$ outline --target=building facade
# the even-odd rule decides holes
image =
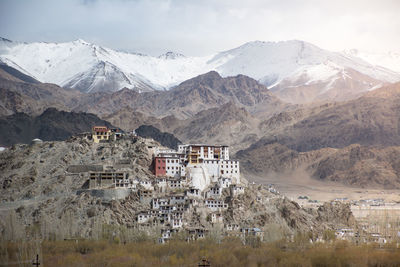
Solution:
[[[92,129],[92,138],[95,143],[98,143],[102,141],[108,141],[110,137],[111,133],[111,129],[105,126],[93,126]]]
[[[158,177],[171,177],[175,178],[188,177],[192,180],[192,186],[199,188],[202,190],[212,182],[217,182],[220,177],[224,177],[226,181],[230,180],[229,185],[224,184],[224,187],[229,187],[230,183],[235,184],[240,184],[240,170],[239,161],[234,160],[230,160],[229,153],[229,147],[222,145],[190,144],[178,145],[178,151],[169,149],[167,150],[156,150],[154,160],[154,174]]]

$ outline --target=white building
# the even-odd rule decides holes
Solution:
[[[154,161],[154,172],[157,177],[174,177],[175,179],[184,177],[188,178],[189,185],[199,189],[202,191],[206,188],[213,182],[217,182],[220,177],[225,178],[222,182],[223,188],[228,188],[230,184],[240,184],[240,166],[238,161],[230,160],[229,155],[229,147],[222,145],[188,144],[184,145],[179,145],[178,151],[170,150],[161,150],[157,149]],[[176,187],[175,185],[171,187]]]
[[[226,224],[225,227],[226,231],[238,231],[240,230],[240,226],[237,224]]]
[[[152,215],[148,212],[142,212],[138,214],[137,220],[139,224],[145,223],[149,222],[152,217]]]
[[[211,223],[223,223],[223,215],[220,213],[211,213],[210,216]]]
[[[232,183],[232,179],[224,177],[222,177],[219,179],[219,183],[222,189],[223,188],[229,188],[229,187]]]
[[[144,188],[147,190],[154,190],[154,188],[151,181],[149,180],[140,180],[139,184]]]
[[[185,173],[182,174],[181,172],[183,167],[180,161],[180,158],[178,157],[167,157],[166,160],[166,176],[171,177],[177,177],[177,178],[185,175]]]
[[[212,211],[217,211],[221,210],[226,209],[228,208],[228,204],[226,203],[222,200],[218,200],[211,198],[205,200],[205,206],[211,210]]]
[[[244,194],[245,190],[244,186],[238,185],[230,185],[231,195],[236,196],[242,194]]]
[[[185,195],[188,197],[201,197],[200,190],[200,189],[192,187],[188,187],[190,188],[185,191]]]
[[[181,228],[183,225],[183,216],[177,216],[177,214],[173,214],[173,216],[171,216],[169,221],[173,229],[174,228]]]
[[[183,181],[180,179],[168,179],[167,182],[168,187],[173,188],[182,188],[183,186]]]
[[[180,204],[184,204],[185,202],[185,196],[183,195],[172,195],[170,198],[170,203],[171,205]]]
[[[207,198],[218,198],[222,196],[222,187],[221,187],[216,184],[216,185],[210,188],[206,195]]]
[[[169,200],[165,198],[153,198],[151,204],[153,209],[160,209],[161,206],[165,206],[169,205]]]

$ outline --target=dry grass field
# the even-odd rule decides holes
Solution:
[[[271,243],[259,243],[254,246],[245,246],[239,240],[227,239],[220,243],[216,243],[206,239],[201,241],[190,243],[182,241],[172,241],[166,244],[156,244],[152,242],[143,242],[122,244],[114,242],[102,241],[48,241],[41,243],[38,248],[35,243],[2,243],[1,248],[1,259],[2,265],[11,265],[18,262],[26,262],[18,266],[31,266],[31,260],[35,258],[36,253],[40,253],[41,266],[172,266],[198,266],[198,262],[204,257],[210,261],[212,266],[323,266],[400,266],[400,250],[391,245],[380,248],[373,245],[356,246],[349,243],[340,241],[326,243],[310,244],[305,239],[298,235],[293,242],[282,241]]]

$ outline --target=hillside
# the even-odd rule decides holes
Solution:
[[[219,107],[213,108],[199,112],[191,118],[181,121],[176,127],[168,129],[185,142],[198,143],[225,144],[231,146],[231,150],[235,151],[246,147],[256,140],[259,135],[257,128],[259,120],[251,115],[244,107],[240,108],[234,102],[229,102]]]
[[[278,114],[265,121],[260,124],[261,131],[265,133],[264,141],[276,141],[298,151],[308,151],[328,147],[341,148],[356,143],[367,146],[396,146],[400,145],[399,129],[399,122],[400,108],[399,104],[400,96],[400,82],[371,92],[360,98],[342,103],[328,104],[310,108],[311,109],[302,109],[292,112],[291,111]]]
[[[91,94],[84,96],[80,99],[79,106],[76,110],[94,113],[101,116],[113,113],[124,107],[130,107],[135,111],[143,113],[148,116],[163,117],[171,114],[179,119],[184,119],[192,117],[200,111],[220,106],[231,101],[237,105],[245,108],[256,115],[263,116],[268,116],[282,110],[292,107],[292,105],[285,104],[276,97],[264,86],[260,84],[254,79],[241,75],[231,77],[223,78],[216,72],[212,71],[198,76],[182,83],[168,91],[162,91],[139,93],[128,89],[124,89],[114,93],[105,93]]]
[[[30,116],[24,113],[16,113],[16,114],[0,118],[0,145],[7,146],[18,143],[22,143],[29,144],[35,137],[47,141],[60,140],[64,140],[75,134],[91,131],[91,127],[97,125],[105,125],[111,128],[112,124],[100,119],[94,114],[68,112],[63,111],[59,111],[54,108],[49,108],[40,115],[36,116]]]
[[[80,98],[81,93],[72,89],[65,89],[56,85],[41,83],[11,67],[0,65],[0,96],[0,117],[2,116],[11,115],[17,112],[23,112],[28,114],[37,115],[41,113],[49,107],[53,107],[62,110],[68,111],[77,103]]]
[[[340,149],[326,148],[304,152],[298,152],[278,143],[266,143],[258,142],[248,148],[237,153],[236,157],[241,161],[241,165],[245,173],[254,174],[261,176],[276,175],[283,175],[293,173],[305,173],[310,177],[317,180],[335,182],[347,185],[365,188],[400,189],[400,163],[399,159],[400,155],[400,147],[388,147],[382,148],[361,146],[357,144],[348,146]]]
[[[52,238],[58,240],[81,237],[95,239],[100,238],[111,229],[123,241],[132,241],[144,235],[146,228],[155,241],[160,235],[160,229],[146,224],[138,226],[137,215],[142,211],[150,208],[150,202],[142,199],[139,191],[122,188],[109,193],[113,198],[106,195],[107,189],[99,190],[86,190],[88,183],[88,169],[93,168],[107,168],[112,165],[115,170],[122,170],[129,173],[130,177],[136,177],[142,181],[155,181],[153,174],[149,170],[151,163],[151,152],[148,147],[159,146],[155,142],[138,137],[127,137],[112,143],[96,144],[83,138],[73,138],[67,141],[54,141],[31,145],[16,145],[0,154],[0,180],[1,186],[0,223],[0,231],[3,240],[26,238],[24,228],[31,234],[46,239]],[[225,223],[234,223],[246,227],[258,227],[264,229],[271,227],[280,231],[275,235],[280,236],[290,235],[299,232],[313,232],[316,236],[321,235],[327,229],[355,226],[355,221],[348,205],[327,203],[316,209],[306,209],[278,194],[270,192],[262,186],[248,186],[242,195],[236,197],[222,196],[231,207],[223,212]],[[207,212],[187,207],[183,216],[188,229],[199,228],[213,231],[213,226],[206,218]],[[131,193],[124,197],[119,196],[122,191]],[[120,166],[119,161],[126,162]],[[30,229],[29,225],[37,225]]]
[[[150,125],[142,125],[135,130],[135,131],[137,135],[146,138],[150,138],[158,142],[163,146],[173,149],[177,150],[179,144],[183,143],[173,135],[169,133],[162,132],[156,128]]]

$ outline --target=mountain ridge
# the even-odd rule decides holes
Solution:
[[[182,82],[191,78],[210,71],[217,71],[223,77],[235,76],[241,74],[251,77],[276,91],[282,99],[294,103],[313,102],[323,92],[330,89],[329,84],[340,78],[345,73],[350,79],[355,78],[361,79],[360,84],[356,89],[362,93],[376,88],[386,82],[395,82],[400,80],[400,73],[369,63],[358,57],[348,53],[327,51],[307,42],[296,40],[276,42],[253,41],[229,50],[203,57],[186,57],[178,53],[169,52],[158,57],[118,51],[86,42],[81,40],[71,42],[61,43],[32,43],[28,44],[2,41],[0,45],[0,60],[6,64],[42,82],[51,82],[63,86],[72,87],[84,92],[117,91],[125,87],[141,92],[146,91],[170,89]],[[297,99],[285,96],[291,87],[299,87],[292,90],[308,91],[301,84],[312,85],[315,89],[311,96],[303,96],[297,93]],[[346,95],[343,91],[339,98],[334,94],[326,95],[330,99],[338,100],[353,98],[358,96],[353,94]],[[344,84],[348,91],[352,93],[352,85]],[[361,75],[354,76],[348,69],[352,69]],[[280,95],[283,85],[285,92]]]

